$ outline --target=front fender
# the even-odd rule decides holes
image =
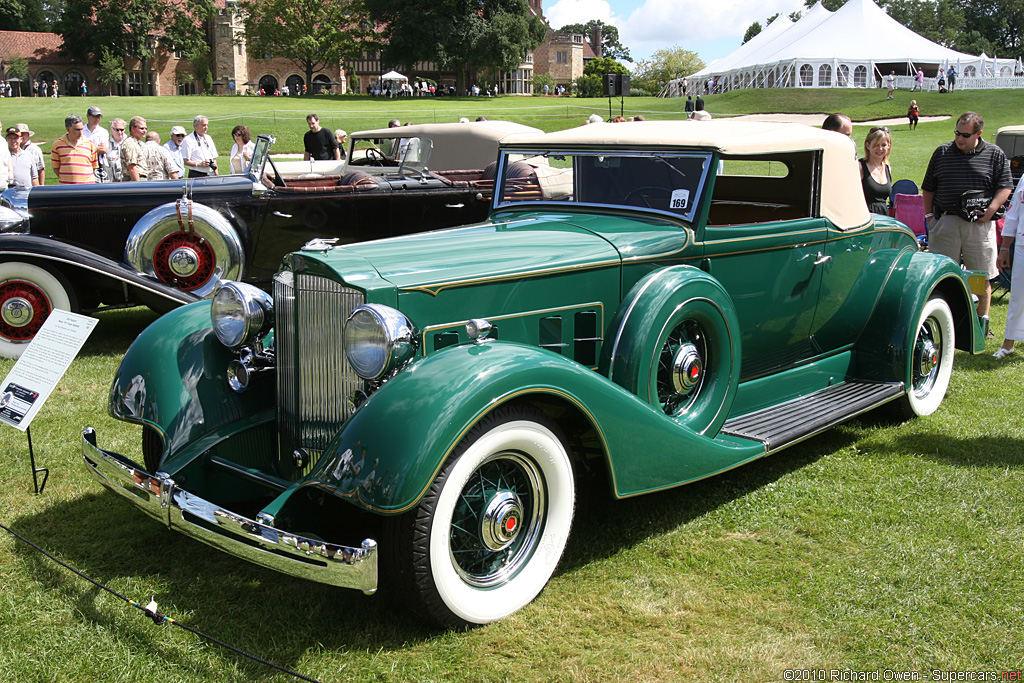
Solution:
[[[949,304],[953,313],[956,327],[956,348],[976,354],[984,348],[984,332],[981,328],[964,271],[950,258],[932,253],[916,251],[905,254],[893,270],[868,321],[855,345],[857,362],[853,371],[857,378],[880,381],[909,381],[907,351],[911,348],[917,332],[915,328],[918,315],[927,299],[934,294],[941,294]]]
[[[496,341],[489,343],[451,347],[407,367],[372,395],[332,442],[304,483],[329,489],[362,508],[385,514],[399,514],[417,504],[464,435],[488,412],[509,401],[542,394],[573,404],[595,430],[605,455],[616,497],[626,497],[699,479],[765,453],[762,444],[719,441],[700,436],[594,371],[552,352],[516,343]]]
[[[229,425],[238,426],[273,418],[274,396],[272,380],[269,388],[238,393],[231,390],[225,378],[226,365],[237,356],[217,340],[211,328],[209,301],[202,301],[173,310],[156,320],[129,347],[116,373],[110,390],[108,409],[112,417],[151,426],[161,434],[164,443],[163,464],[180,456],[190,456],[202,451],[210,437]]]
[[[176,305],[188,304],[199,300],[196,296],[150,278],[126,264],[97,254],[80,246],[52,238],[26,234],[0,234],[0,260],[22,259],[42,261],[54,264],[64,272],[74,270],[87,271],[108,279],[125,283],[142,290],[150,292]]]

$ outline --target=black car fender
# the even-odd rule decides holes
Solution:
[[[70,243],[47,237],[22,234],[0,234],[0,261],[21,261],[37,263],[55,269],[70,280],[81,280],[75,275],[90,275],[113,283],[127,285],[157,296],[162,301],[171,306],[183,305],[198,300],[196,295],[176,289],[141,273],[127,265]]]

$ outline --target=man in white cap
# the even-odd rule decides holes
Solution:
[[[193,121],[194,132],[187,135],[182,145],[183,160],[187,170],[189,178],[212,176],[217,175],[217,161],[218,153],[212,137],[208,133],[209,121],[207,117],[202,115],[197,115]]]
[[[162,146],[169,152],[172,159],[178,168],[178,178],[185,178],[185,168],[182,150],[182,144],[186,137],[187,133],[184,127],[179,125],[174,125],[170,132],[170,140]]]
[[[36,177],[39,185],[45,185],[45,162],[43,153],[40,147],[31,141],[30,138],[34,134],[25,123],[19,123],[15,126],[21,138],[20,143],[22,150],[28,153],[32,156],[34,166],[36,170]]]
[[[97,182],[110,182],[109,174],[110,170],[106,156],[109,150],[109,133],[104,127],[100,125],[102,114],[100,107],[96,106],[90,106],[87,111],[87,122],[82,131],[82,135],[91,141],[96,148],[98,155],[98,165],[96,173]]]

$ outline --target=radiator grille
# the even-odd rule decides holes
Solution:
[[[364,302],[363,293],[323,277],[284,271],[275,276],[274,294],[276,317],[275,333],[278,397],[278,422],[280,431],[291,443],[313,451],[322,451],[336,434],[348,415],[348,399],[355,390],[364,389],[364,382],[352,370],[344,356],[343,334],[344,324],[351,310]]]

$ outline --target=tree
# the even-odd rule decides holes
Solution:
[[[617,27],[598,20],[590,20],[584,24],[578,23],[566,25],[557,30],[558,33],[572,33],[583,34],[584,38],[594,51],[598,53],[597,47],[593,42],[593,32],[596,27],[601,27],[601,48],[600,52],[602,57],[608,57],[618,60],[632,61],[629,49],[621,44]]]
[[[761,23],[755,20],[747,29],[743,37],[742,43],[744,44],[763,31]]]
[[[123,80],[125,76],[125,72],[123,58],[108,48],[102,47],[100,51],[97,61],[98,80],[110,88],[116,83]]]
[[[337,67],[343,60],[356,58],[364,46],[359,43],[370,34],[363,2],[358,0],[241,0],[237,6],[241,13],[245,39],[251,52],[287,59],[304,72],[307,84],[311,84],[315,72],[328,68]],[[310,87],[307,92],[311,97],[314,90]]]
[[[63,13],[54,30],[63,38],[62,52],[82,62],[98,59],[103,48],[108,48],[125,59],[138,59],[141,65],[143,94],[148,94],[149,61],[153,58],[157,44],[155,37],[158,29],[163,29],[172,10],[171,0],[67,0]],[[124,77],[124,89],[128,92],[127,71]]]
[[[48,16],[47,9],[44,5],[42,0],[0,0],[0,30],[25,31],[33,31],[46,32],[51,30],[51,24],[52,16]]]
[[[537,47],[544,38],[547,29],[543,21],[530,12],[526,0],[375,0],[369,6],[370,15],[381,28],[382,57],[390,65],[412,65],[420,61],[434,61],[441,69],[456,71],[456,91],[465,92],[466,77],[471,67],[509,71],[516,68],[528,51]]]
[[[604,57],[591,60],[584,65],[584,75],[595,75],[600,77],[605,74],[628,74],[629,70],[617,61],[608,57]]]
[[[671,80],[691,75],[704,68],[705,64],[695,52],[682,49],[678,45],[671,48],[666,48],[655,51],[652,55],[652,59],[641,61],[634,70],[632,80],[633,86],[650,93],[658,93]]]
[[[181,51],[183,59],[187,61],[193,78],[202,82],[204,92],[212,92],[213,82],[213,65],[204,27],[213,15],[214,9],[213,0],[186,0],[179,5],[179,11],[174,13],[165,29],[164,35],[161,41],[165,49]],[[176,76],[179,85],[191,81],[187,71],[179,70]]]

